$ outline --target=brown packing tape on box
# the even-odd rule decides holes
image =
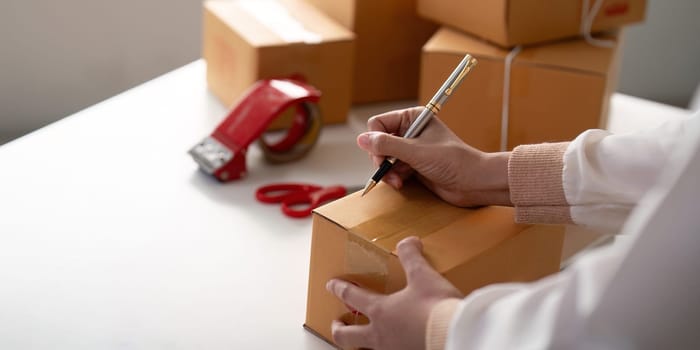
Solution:
[[[437,29],[437,25],[416,15],[416,0],[307,0],[355,33],[356,39],[354,62],[353,103],[363,103],[416,98],[418,89],[418,75],[421,47]]]
[[[477,0],[418,0],[417,9],[419,15],[439,23],[456,28],[504,47],[512,47],[518,45],[539,43],[558,39],[584,35],[588,32],[601,32],[644,20],[646,9],[646,0],[603,0],[588,29],[586,25],[586,17],[591,13],[597,0],[491,0],[487,1]]]
[[[511,149],[517,145],[546,142],[569,141],[585,130],[606,126],[609,97],[615,91],[620,48],[619,42],[614,49],[595,47],[583,40],[562,41],[550,44],[523,48],[513,59],[510,69],[506,69],[506,59],[510,52],[449,28],[441,28],[424,46],[421,66],[420,101],[427,101],[466,52],[471,54],[478,59],[479,65],[459,88],[440,112],[439,117],[465,142],[484,151],[501,151],[502,120],[507,121],[505,149]],[[504,79],[509,72],[510,88],[505,90]]]
[[[244,92],[257,80],[301,75],[312,85],[322,92],[319,107],[325,124],[345,122],[350,108],[351,98],[354,34],[312,6],[300,0],[254,1],[221,1],[212,0],[204,2],[203,56],[207,63],[207,80],[209,88],[226,106],[231,107]],[[272,124],[272,128],[282,128],[288,120],[280,119]]]
[[[501,207],[486,207],[478,209],[457,208],[439,199],[421,185],[410,182],[399,192],[381,182],[369,195],[361,198],[359,192],[321,207],[314,212],[307,310],[305,326],[331,343],[331,321],[335,319],[353,320],[354,318],[342,303],[325,289],[326,282],[332,278],[343,278],[380,293],[392,293],[405,287],[405,277],[395,252],[396,243],[408,236],[421,236],[425,256],[432,266],[465,294],[480,287],[497,282],[531,281],[558,271],[563,239],[563,226],[517,225],[513,220],[513,208]]]

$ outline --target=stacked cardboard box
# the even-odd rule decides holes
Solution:
[[[446,203],[433,195],[429,190],[415,183],[409,183],[399,192],[385,184],[379,184],[369,196],[362,197],[356,193],[317,209],[314,213],[309,281],[305,327],[331,343],[331,320],[342,319],[349,323],[362,322],[360,318],[353,316],[345,305],[325,289],[326,282],[332,278],[342,278],[380,293],[396,292],[405,286],[405,277],[395,251],[396,243],[407,236],[420,236],[423,243],[425,256],[432,266],[465,294],[477,288],[496,282],[532,281],[558,271],[563,240],[563,226],[551,226],[514,224],[512,207],[486,207],[478,209],[459,208]]]
[[[472,0],[418,0],[418,13],[445,25],[423,46],[419,99],[421,103],[428,101],[450,71],[465,54],[470,52],[480,63],[441,111],[440,118],[466,142],[485,151],[509,150],[520,144],[570,140],[586,129],[606,127],[609,97],[615,90],[622,37],[614,31],[605,34],[595,42],[578,38],[567,38],[576,35],[590,9],[580,0],[515,1],[511,0],[496,0],[487,2]],[[645,8],[645,0],[620,0],[616,1],[602,1],[596,16],[589,16],[593,31],[614,28],[643,19]],[[510,48],[516,44],[532,44],[539,44]]]
[[[512,47],[516,45],[532,44],[576,36],[587,30],[585,26],[586,18],[594,9],[596,2],[600,1],[595,18],[591,21],[590,32],[598,32],[618,28],[624,25],[643,21],[646,9],[646,0],[491,0],[487,1],[477,0],[418,0],[418,13],[424,17],[484,39],[503,47]]]
[[[232,106],[243,93],[259,79],[300,76],[323,93],[319,105],[324,123],[342,123],[346,121],[351,101],[354,34],[309,4],[300,0],[254,1],[221,1],[211,0],[204,3],[203,56],[207,63],[207,79],[210,90],[227,106]]]
[[[307,0],[355,33],[356,39],[354,59],[353,103],[363,103],[407,99],[417,98],[419,65],[422,46],[438,28],[436,24],[418,17],[416,13],[416,0]]]
[[[505,63],[510,51],[489,44],[483,41],[448,28],[442,28],[424,45],[421,73],[420,99],[427,102],[467,51],[478,59],[478,65],[446,104],[439,116],[450,128],[468,144],[485,151],[499,151],[504,140],[506,150],[522,144],[571,140],[585,129],[605,127],[609,98],[615,90],[619,52],[619,45],[612,49],[593,46],[583,40],[562,41],[546,45],[526,47],[512,60],[509,70]],[[504,78],[506,74],[510,75],[510,88],[506,95]],[[503,114],[503,108],[508,108],[507,119]],[[508,123],[502,136],[502,123]]]

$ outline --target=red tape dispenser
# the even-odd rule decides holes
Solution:
[[[257,139],[266,158],[272,162],[287,162],[303,157],[314,145],[320,133],[322,123],[317,104],[321,96],[320,91],[305,83],[295,79],[269,79],[256,82],[244,95],[228,115],[210,135],[190,149],[189,153],[199,165],[201,170],[223,182],[238,179],[247,174],[245,156],[250,144]],[[262,136],[272,121],[281,116],[284,112],[292,107],[296,109],[290,127],[282,139],[269,145]]]

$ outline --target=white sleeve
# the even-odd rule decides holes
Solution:
[[[563,343],[556,346],[557,342],[571,339],[566,333],[575,330],[580,330],[588,315],[592,313],[603,289],[613,275],[620,262],[620,255],[616,250],[624,249],[623,244],[615,244],[601,249],[580,259],[577,263],[566,270],[531,284],[519,283],[497,284],[474,291],[460,303],[450,326],[446,349],[533,349],[566,348]]]
[[[601,249],[584,257],[568,269],[532,284],[518,283],[492,285],[475,291],[462,301],[457,310],[450,326],[446,349],[531,349],[564,348],[563,343],[556,347],[556,342],[572,339],[565,333],[581,329],[581,324],[593,312],[600,293],[613,275],[620,263],[620,255],[616,250],[624,248],[622,242]]]
[[[532,283],[495,284],[475,291],[461,301],[449,323],[446,350],[484,349],[687,349],[700,347],[697,325],[700,321],[700,309],[696,301],[700,283],[697,272],[700,268],[700,217],[697,206],[700,201],[700,113],[682,125],[689,126],[669,156],[668,169],[651,187],[625,225],[621,235],[615,237],[615,243],[583,254],[571,265],[559,273]],[[579,193],[582,205],[605,199],[605,192],[595,193]],[[620,180],[616,184],[633,191],[650,178],[643,178],[630,184]],[[599,189],[619,190],[605,181],[597,182],[589,185]],[[641,195],[622,193],[629,202]],[[611,168],[619,168],[618,164],[607,164]],[[600,169],[600,163],[595,163],[595,168]],[[660,142],[658,148],[668,144]]]
[[[565,198],[570,207],[571,220],[576,224],[614,230],[618,230],[635,205],[652,185],[657,181],[659,174],[663,171],[670,156],[674,151],[677,141],[683,137],[688,118],[684,118],[667,122],[655,128],[631,133],[613,134],[603,130],[590,130],[583,133],[570,143],[564,155],[562,178]]]

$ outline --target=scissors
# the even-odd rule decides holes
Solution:
[[[256,197],[260,202],[267,203],[280,203],[282,212],[286,215],[293,218],[301,218],[311,216],[312,210],[327,202],[341,198],[350,193],[361,190],[362,186],[348,187],[338,185],[325,187],[313,184],[299,183],[276,183],[260,187],[256,192]]]

